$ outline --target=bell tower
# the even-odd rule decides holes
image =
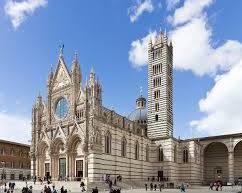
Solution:
[[[149,138],[169,137],[173,136],[173,74],[173,49],[172,44],[164,33],[160,32],[153,43],[151,39],[148,46],[148,126],[147,130]]]

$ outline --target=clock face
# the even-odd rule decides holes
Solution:
[[[67,114],[69,109],[69,105],[67,100],[65,100],[67,99],[63,97],[61,98],[60,98],[56,104],[55,113],[59,119],[61,119],[65,118]]]

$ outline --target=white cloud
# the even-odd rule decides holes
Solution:
[[[35,10],[40,7],[45,7],[47,4],[47,0],[26,0],[19,2],[20,1],[8,0],[4,7],[6,15],[7,15],[10,17],[13,27],[16,29],[26,20],[27,16],[28,16],[34,13]]]
[[[173,42],[174,52],[174,68],[180,70],[190,70],[197,75],[202,76],[207,74],[210,75],[216,75],[220,71],[226,71],[230,69],[239,62],[242,56],[242,45],[239,41],[229,40],[227,41],[219,47],[215,48],[212,45],[212,29],[208,26],[206,18],[202,15],[200,18],[196,18],[191,20],[187,23],[174,29],[170,34],[171,38]]]
[[[174,52],[174,68],[178,70],[190,70],[195,74],[200,76],[209,75],[214,77],[215,84],[211,90],[207,94],[206,98],[200,100],[199,105],[199,109],[204,115],[200,119],[191,121],[190,126],[200,133],[208,135],[217,135],[229,133],[241,132],[242,126],[241,115],[242,117],[242,110],[239,106],[242,102],[242,92],[238,89],[242,80],[241,76],[242,70],[242,46],[241,42],[234,40],[227,40],[222,44],[217,47],[214,47],[212,41],[213,31],[212,27],[208,24],[206,11],[204,13],[204,8],[214,2],[210,0],[202,1],[185,0],[184,6],[175,10],[174,15],[170,17],[173,25],[173,29],[170,33],[173,42]]]
[[[176,8],[174,7],[181,1],[179,0],[166,0],[167,8],[169,10],[174,9],[172,8]]]
[[[213,28],[208,24],[207,13],[203,10],[215,1],[211,0],[198,1],[192,0],[185,0],[183,6],[174,10],[174,14],[169,16],[172,26],[169,36],[172,40],[173,44],[174,62],[174,68],[177,70],[181,70],[192,71],[195,75],[202,76],[208,75],[214,79],[214,87],[208,92],[206,97],[200,100],[199,105],[199,110],[204,114],[201,118],[190,122],[191,127],[199,133],[213,135],[238,132],[241,132],[242,128],[242,109],[239,104],[242,104],[242,90],[240,89],[240,82],[242,82],[242,43],[236,40],[226,40],[218,46],[214,46],[213,41]],[[134,67],[139,67],[147,64],[147,57],[148,35],[147,37],[133,41],[129,53],[129,59]]]
[[[134,41],[131,43],[131,47],[129,53],[129,61],[132,63],[133,67],[138,68],[146,65],[148,60],[148,44],[150,40],[150,39],[154,40],[157,33],[156,31],[152,31],[154,32],[150,32],[147,36],[143,37],[140,41],[139,39]]]
[[[137,0],[136,3],[137,4],[133,6],[128,9],[128,12],[130,16],[130,20],[133,24],[139,17],[140,16],[145,12],[149,12],[149,13],[153,11],[154,9],[153,5],[152,0],[145,0],[142,2],[141,0]]]
[[[240,132],[242,131],[242,109],[240,104],[242,104],[242,89],[240,89],[242,80],[242,59],[238,64],[229,71],[222,75],[217,78],[214,86],[207,94],[206,98],[200,100],[199,107],[201,112],[205,113],[205,116],[199,120],[193,121],[191,122],[191,126],[201,133],[210,134],[208,135],[226,134]]]
[[[0,112],[0,139],[4,139],[6,140],[19,142],[24,143],[30,143],[28,142],[31,138],[31,127],[30,120],[24,117],[16,115],[9,114],[5,112]]]
[[[183,6],[175,10],[174,14],[171,20],[171,21],[174,26],[180,24],[182,24],[189,21],[194,18],[200,17],[203,13],[204,8],[207,7],[212,4],[214,0],[186,0]]]

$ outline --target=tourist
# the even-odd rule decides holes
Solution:
[[[64,187],[62,186],[60,190],[62,192],[60,193],[64,193]]]
[[[185,187],[184,183],[182,183],[180,188],[181,190],[181,192],[185,192]]]
[[[209,190],[213,190],[213,183],[211,182],[209,186]]]
[[[148,187],[147,183],[145,183],[145,188],[147,192]]]
[[[80,185],[82,193],[83,192],[85,191],[85,185],[83,181],[82,181]]]
[[[33,178],[34,184],[35,185],[37,179],[35,175]]]
[[[55,183],[53,181],[52,186],[54,192],[55,187]]]
[[[162,186],[160,182],[159,184],[159,190],[161,193],[162,190]]]
[[[153,183],[150,183],[150,190],[153,190]]]
[[[96,186],[92,191],[92,193],[98,193],[98,188]]]
[[[154,191],[156,191],[157,187],[156,183],[154,186]]]

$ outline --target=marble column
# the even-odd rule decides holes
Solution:
[[[71,154],[71,158],[72,170],[72,175],[74,179],[76,176],[75,166],[75,162],[77,154],[78,153],[74,152]]]
[[[229,181],[230,183],[234,183],[234,151],[230,151],[229,153],[228,151],[228,167]]]
[[[68,180],[70,180],[69,169],[69,156],[70,155],[66,154],[66,176]]]
[[[51,156],[51,165],[50,163],[51,167],[50,165],[51,169],[51,175],[53,180],[58,180],[59,173],[58,170],[58,164],[59,166],[58,159],[58,155],[54,154]]]
[[[84,175],[84,178],[87,178],[88,176],[88,155],[86,155],[88,154],[84,155],[84,163],[83,163],[84,165],[83,170],[84,168],[84,173],[83,171]]]

